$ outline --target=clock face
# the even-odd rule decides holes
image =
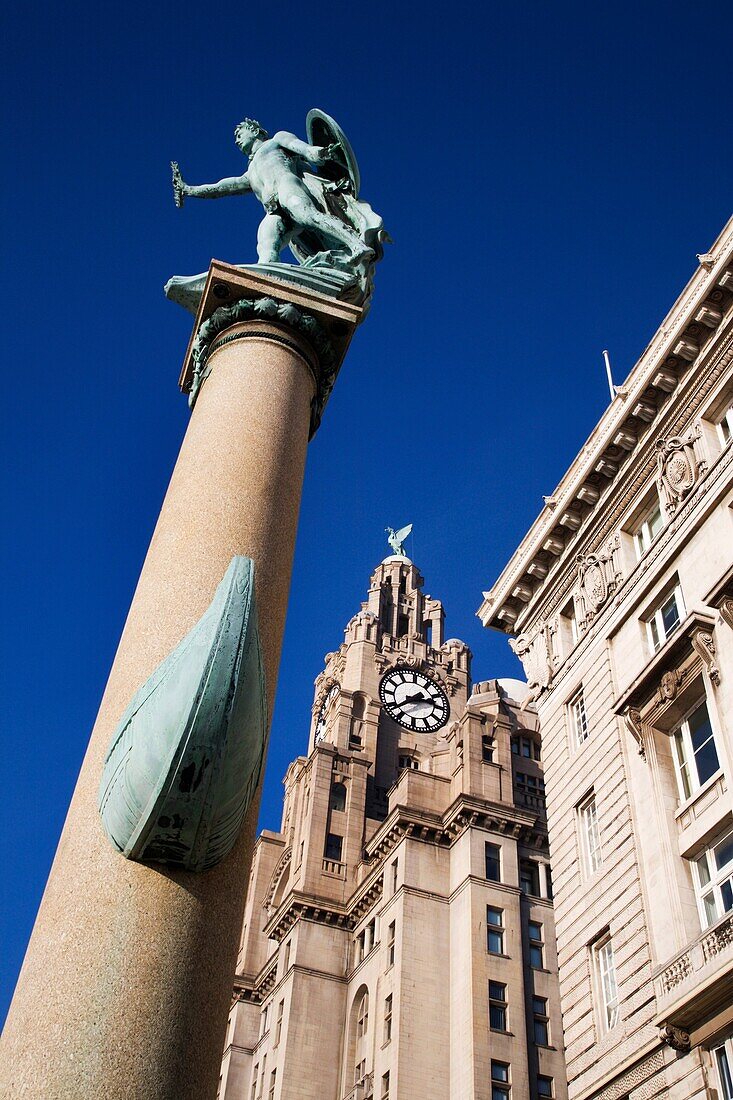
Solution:
[[[432,732],[442,727],[447,722],[450,708],[447,697],[439,686],[422,673],[406,668],[395,668],[385,675],[380,686],[380,697],[385,710],[393,719],[405,728],[417,732]]]
[[[333,701],[339,694],[340,690],[339,685],[334,683],[329,689],[323,701],[317,717],[315,732],[315,744],[320,743],[325,737],[328,714]]]

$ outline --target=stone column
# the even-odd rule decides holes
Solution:
[[[165,866],[130,862],[114,851],[105,835],[97,812],[97,792],[109,739],[132,694],[201,616],[234,554],[254,558],[259,616],[270,710],[272,714],[310,422],[320,365],[312,343],[287,324],[257,320],[236,324],[210,346],[207,378],[200,390],[138,584],[63,831],[9,1015],[3,1039],[0,1091],[2,1096],[73,1100],[204,1100],[215,1097],[259,803],[258,791],[233,852],[218,866],[204,873],[171,872]]]

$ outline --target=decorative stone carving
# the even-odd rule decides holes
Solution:
[[[532,637],[522,633],[515,639],[510,639],[509,644],[512,650],[522,663],[529,688],[529,694],[525,705],[538,699],[542,692],[548,689],[552,681],[553,669],[549,628],[544,624]]]
[[[612,538],[604,549],[596,554],[581,555],[577,558],[578,572],[578,580],[576,594],[576,603],[580,629],[586,629],[619,585],[623,578],[618,561],[618,556],[620,545],[618,536]]]
[[[686,1053],[691,1049],[691,1043],[689,1033],[682,1029],[669,1024],[659,1027],[659,1039],[675,1050]]]
[[[692,490],[706,470],[706,464],[698,457],[696,446],[701,436],[699,425],[686,436],[674,436],[657,440],[657,481],[659,490],[664,499],[667,512],[672,516],[681,503]]]
[[[705,666],[712,683],[717,686],[720,682],[720,672],[715,660],[716,654],[716,648],[712,633],[703,629],[695,629],[691,636],[691,643],[694,650],[699,655]]]
[[[641,716],[640,709],[633,707],[629,707],[624,713],[623,717],[627,728],[636,742],[639,754],[646,760],[646,748],[644,738],[645,731]]]
[[[658,691],[658,696],[659,702],[671,702],[676,696],[681,679],[681,677],[678,671],[667,671],[662,675]]]
[[[725,597],[720,604],[719,610],[722,618],[727,625],[733,629],[733,597]]]

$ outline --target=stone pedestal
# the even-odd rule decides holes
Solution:
[[[129,862],[113,850],[103,831],[97,809],[97,793],[108,740],[133,693],[201,616],[234,554],[247,555],[255,560],[258,608],[270,710],[272,714],[307,445],[324,396],[323,361],[325,348],[336,371],[360,314],[356,307],[214,262],[193,333],[220,308],[242,300],[276,302],[254,318],[220,325],[197,362],[207,367],[130,610],[59,845],[3,1036],[0,1092],[3,1096],[74,1100],[203,1100],[215,1096],[259,802],[258,792],[233,852],[215,869],[199,874],[168,871],[164,866]],[[191,388],[193,340],[184,367],[183,388]],[[317,322],[318,332],[297,320],[292,309]]]

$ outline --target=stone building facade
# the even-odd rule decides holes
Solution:
[[[555,914],[569,1094],[572,1100],[731,1099],[733,1091],[733,643],[733,218],[700,265],[492,589],[485,594],[479,613],[484,624],[507,632],[527,674],[541,725],[555,891]]]
[[[461,640],[444,640],[444,613],[440,602],[424,594],[421,574],[407,558],[393,554],[373,572],[366,602],[346,626],[344,644],[328,655],[316,685],[307,755],[298,757],[287,770],[281,832],[263,832],[255,849],[219,1092],[222,1100],[533,1100],[566,1097],[543,785],[542,753],[534,708],[519,709],[527,686],[514,680],[471,683],[471,653]]]

